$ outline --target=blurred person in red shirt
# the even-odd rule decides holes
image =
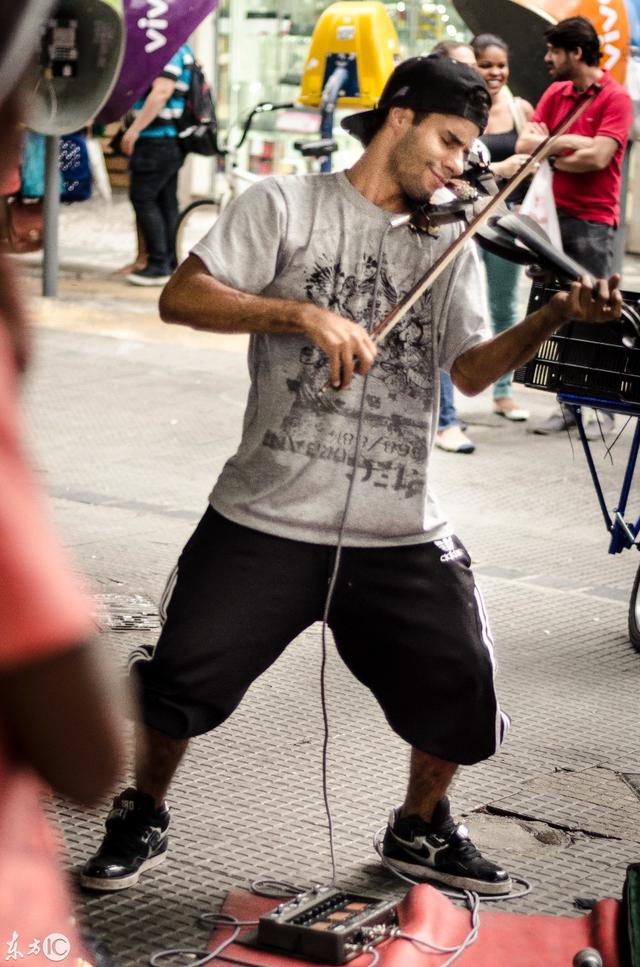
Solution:
[[[50,789],[83,805],[93,805],[110,790],[123,760],[119,707],[106,683],[90,641],[95,633],[90,602],[74,577],[51,527],[39,491],[21,445],[22,430],[19,403],[19,377],[30,357],[26,314],[18,279],[9,259],[0,252],[0,959],[44,964],[63,959],[71,964],[85,953],[73,922],[71,895],[59,863],[57,835],[44,817],[42,801]],[[18,160],[20,147],[19,125],[24,113],[20,85],[4,68],[0,58],[0,127],[5,139],[0,159],[0,184],[6,180]],[[4,36],[13,35],[17,19],[26,15],[24,6],[0,13]],[[32,20],[36,5],[45,16],[47,2],[26,4]]]

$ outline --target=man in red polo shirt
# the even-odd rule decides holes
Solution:
[[[596,277],[607,277],[611,274],[615,231],[619,222],[622,161],[632,121],[632,104],[628,92],[599,66],[600,48],[598,36],[591,22],[583,17],[572,17],[546,29],[547,50],[545,60],[555,81],[543,94],[517,142],[516,151],[529,154],[567,114],[577,99],[595,82],[603,87],[600,93],[556,144],[554,157],[550,159],[554,169],[553,188],[564,250]],[[533,432],[545,434],[561,431],[575,422],[573,412],[562,407],[535,428]],[[598,410],[594,418],[586,424],[587,435],[591,440],[613,429],[613,414]]]

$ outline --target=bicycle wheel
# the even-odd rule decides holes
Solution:
[[[177,222],[174,247],[177,264],[181,263],[188,255],[191,249],[207,232],[220,213],[220,208],[218,200],[213,198],[202,198],[191,202],[180,214]]]
[[[628,622],[629,638],[635,650],[640,652],[640,567],[639,565],[634,582],[630,600]]]

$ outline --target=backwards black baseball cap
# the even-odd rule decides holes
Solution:
[[[388,79],[376,108],[348,116],[342,120],[341,126],[366,146],[382,124],[390,107],[402,107],[424,112],[460,116],[473,122],[482,132],[486,126],[491,102],[487,88],[477,69],[438,55],[410,58],[398,65]]]

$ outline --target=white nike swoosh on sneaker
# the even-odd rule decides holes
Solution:
[[[404,840],[395,834],[393,835],[397,843],[407,852],[418,859],[431,865],[435,862],[435,858],[439,852],[446,848],[446,842],[439,846],[435,846],[426,841],[426,837],[416,837],[410,841]],[[424,851],[425,849],[428,854],[426,857]]]

